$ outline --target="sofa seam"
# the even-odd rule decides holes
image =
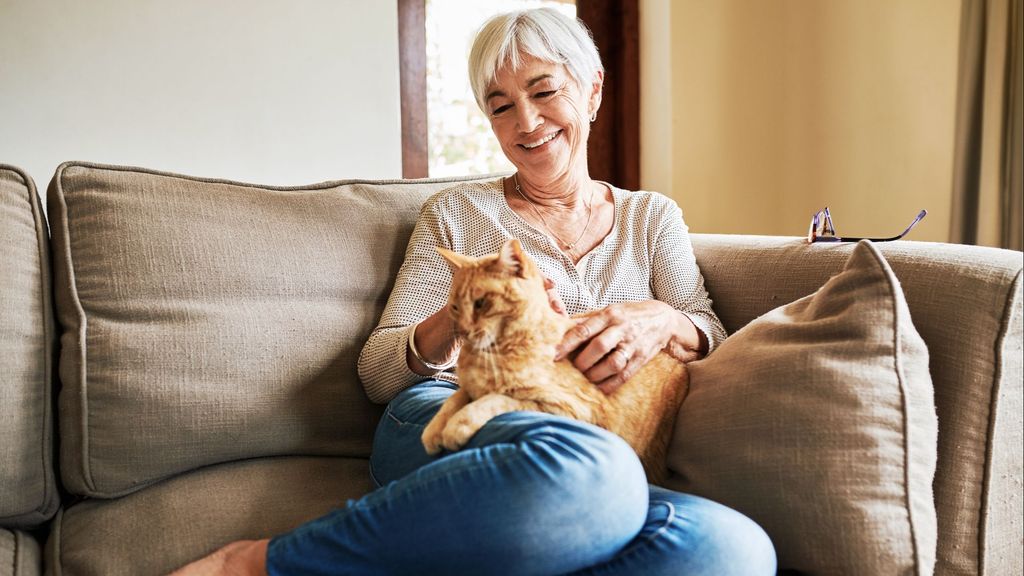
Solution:
[[[35,222],[41,229],[37,228],[37,250],[40,269],[40,287],[41,307],[44,318],[43,332],[45,341],[43,353],[44,369],[43,445],[40,449],[44,456],[43,469],[43,500],[40,512],[43,517],[47,516],[48,503],[55,487],[51,482],[51,478],[56,482],[55,471],[51,466],[51,474],[44,473],[48,464],[52,466],[56,416],[53,412],[54,375],[53,371],[54,353],[54,340],[56,329],[53,307],[52,280],[52,271],[50,267],[50,256],[48,248],[50,236],[49,224],[40,212],[41,205],[35,183],[26,175],[31,196],[29,201]],[[38,236],[41,231],[44,237]]]
[[[152,175],[203,183],[232,185],[246,188],[286,192],[297,192],[315,190],[324,190],[341,186],[360,184],[380,185],[409,184],[438,184],[483,181],[503,176],[508,176],[509,172],[500,172],[469,176],[455,176],[435,178],[404,179],[400,178],[384,179],[361,178],[323,181],[306,185],[288,186],[265,185],[224,178],[210,178],[133,166],[117,165],[80,161],[66,161],[58,169],[58,175],[62,175],[66,168],[75,167],[118,172],[127,172]]]
[[[80,432],[82,445],[81,450],[81,466],[86,488],[96,493],[96,485],[93,477],[90,463],[88,414],[87,363],[86,345],[87,319],[77,289],[75,269],[75,260],[72,253],[69,220],[69,211],[63,183],[65,170],[73,163],[64,163],[58,169],[54,179],[56,186],[55,194],[59,204],[63,237],[63,247],[67,255],[67,282],[74,306],[79,319],[79,328],[76,337],[79,348],[78,352],[80,367],[78,371],[80,399],[78,403],[81,414]]]
[[[19,557],[19,553],[22,547],[20,543],[21,534],[16,531],[12,531],[14,543],[14,550],[12,555],[11,574],[16,575],[18,574]]]
[[[52,576],[62,576],[63,572],[62,556],[63,544],[62,532],[63,518],[65,511],[62,507],[59,511],[53,523],[53,527],[49,538],[55,540],[52,546],[48,546],[52,551],[53,558],[49,558],[50,562],[46,563],[48,567],[53,570]],[[44,554],[46,557],[50,554]]]
[[[1019,269],[1007,289],[999,331],[994,341],[993,354],[994,371],[990,388],[989,415],[986,431],[983,475],[982,480],[978,518],[978,549],[977,568],[979,576],[986,576],[987,526],[990,491],[993,473],[993,453],[998,411],[1002,377],[1002,347],[1015,313],[1014,306],[1023,271]]]
[[[899,297],[903,292],[897,293],[898,279],[887,262],[875,246],[871,244],[873,256],[887,282],[886,286],[889,294],[894,327],[892,338],[894,368],[899,388],[902,415],[903,465],[904,505],[907,511],[907,519],[914,562],[914,574],[922,576],[922,561],[918,538],[917,520],[911,493],[911,467],[912,463],[911,450],[912,443],[910,438],[911,430],[910,421],[911,417],[908,398],[909,392],[907,384],[903,361],[901,330],[903,322],[900,314]]]

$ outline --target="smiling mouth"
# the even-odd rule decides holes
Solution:
[[[551,141],[561,133],[561,130],[555,132],[541,138],[533,142],[523,144],[519,145],[528,150],[531,150],[541,146]]]

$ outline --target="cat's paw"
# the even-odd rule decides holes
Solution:
[[[435,418],[429,422],[421,437],[421,441],[427,454],[434,455],[440,453],[443,447],[442,437],[443,435],[444,425]]]
[[[465,446],[476,433],[481,428],[482,424],[476,422],[464,412],[450,419],[445,426],[441,436],[441,443],[444,448],[451,451],[456,451]]]

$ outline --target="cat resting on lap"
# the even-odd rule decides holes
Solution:
[[[569,417],[602,427],[624,438],[637,453],[651,482],[663,480],[666,474],[666,453],[676,415],[689,386],[685,365],[662,350],[635,375],[611,394],[604,394],[567,359],[555,362],[556,347],[576,321],[552,310],[539,268],[522,250],[517,239],[507,241],[497,255],[474,258],[437,248],[454,269],[449,300],[454,329],[463,342],[457,366],[460,387],[442,406],[426,428],[421,438],[428,454],[460,449],[490,418],[511,411],[537,411]]]

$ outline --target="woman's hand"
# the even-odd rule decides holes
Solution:
[[[614,304],[577,319],[577,325],[568,331],[557,349],[556,360],[564,358],[577,349],[574,365],[605,393],[610,394],[636,373],[661,350],[666,348],[675,357],[682,361],[694,360],[700,356],[700,350],[705,347],[703,336],[686,316],[660,300]]]
[[[544,276],[544,285],[552,310],[561,315],[566,316],[567,312],[565,307],[559,295],[555,284],[553,280],[546,276]]]

